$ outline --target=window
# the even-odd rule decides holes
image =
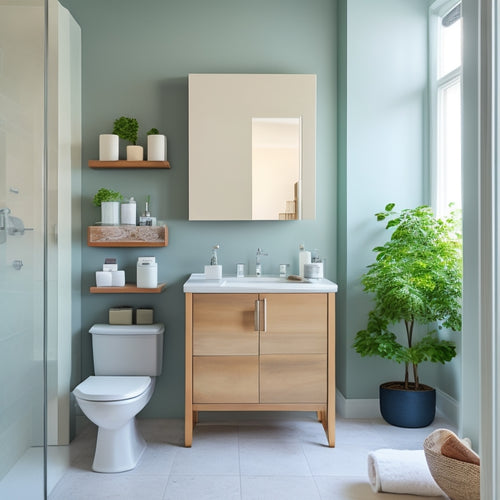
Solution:
[[[431,8],[430,69],[431,104],[431,181],[432,203],[438,216],[442,216],[449,212],[449,206],[452,202],[455,208],[461,208],[462,189],[461,174],[461,98],[462,76],[462,31],[461,2],[454,1],[436,1]]]

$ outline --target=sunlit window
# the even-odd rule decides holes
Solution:
[[[461,120],[462,54],[462,31],[461,2],[436,2],[431,9],[431,88],[432,92],[431,123],[431,157],[433,168],[432,182],[433,188],[433,204],[438,215],[445,215],[449,210],[449,206],[452,202],[455,208],[461,208],[462,189],[461,176]]]

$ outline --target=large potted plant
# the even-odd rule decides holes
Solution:
[[[142,146],[137,145],[138,133],[139,126],[137,119],[123,116],[115,120],[114,125],[113,134],[115,134],[129,143],[126,148],[128,161],[142,161],[144,157],[143,148]]]
[[[418,368],[423,361],[446,363],[456,355],[455,343],[438,337],[437,331],[443,327],[453,331],[461,331],[462,256],[458,214],[454,211],[444,219],[436,219],[430,207],[425,206],[394,212],[395,205],[391,203],[386,206],[384,211],[376,214],[378,221],[387,221],[386,229],[392,231],[390,238],[384,245],[372,249],[377,254],[375,262],[369,266],[361,281],[365,291],[374,295],[374,308],[369,312],[367,327],[357,333],[353,347],[362,356],[378,356],[405,364],[405,376],[403,381],[385,383],[380,386],[380,408],[383,418],[391,424],[403,427],[424,427],[433,421],[435,414],[435,389],[421,383]]]

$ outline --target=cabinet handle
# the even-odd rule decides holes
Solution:
[[[265,332],[267,331],[267,300],[265,297],[262,301],[263,303],[263,327],[262,331]]]
[[[255,304],[254,321],[254,330],[258,332],[260,329],[260,302],[259,300],[255,300]]]

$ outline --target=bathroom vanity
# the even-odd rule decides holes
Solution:
[[[185,446],[191,446],[193,427],[196,423],[199,411],[315,411],[325,430],[329,446],[333,447],[335,440],[335,296],[337,285],[325,279],[303,282],[295,282],[276,277],[223,278],[219,280],[206,280],[203,274],[193,274],[184,285],[186,309],[186,347]]]

